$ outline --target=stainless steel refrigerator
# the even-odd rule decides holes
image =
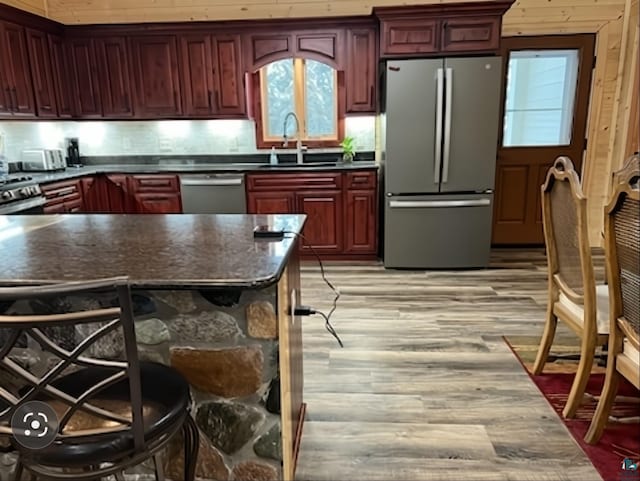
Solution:
[[[500,107],[501,57],[474,57],[388,61],[385,66],[385,95],[383,104],[384,232],[384,265],[393,268],[473,268],[487,266],[489,258],[493,202],[493,194]]]

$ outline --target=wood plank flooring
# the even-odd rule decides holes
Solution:
[[[318,316],[304,319],[305,400],[308,406],[296,479],[309,481],[332,480],[375,480],[420,481],[435,480],[586,481],[602,479],[502,340],[501,335],[539,335],[542,330],[546,301],[546,268],[543,250],[494,250],[490,269],[467,271],[408,271],[386,270],[378,263],[328,263],[327,276],[342,293],[332,322],[346,346],[342,350],[324,328],[324,321]],[[332,293],[322,281],[317,263],[309,262],[303,265],[302,281],[303,303],[325,311],[331,307]]]

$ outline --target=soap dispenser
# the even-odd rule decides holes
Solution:
[[[272,146],[270,156],[270,164],[273,165],[277,165],[278,163],[278,157],[276,153],[275,146]]]

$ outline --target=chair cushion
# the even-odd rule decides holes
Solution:
[[[598,334],[608,334],[610,329],[609,322],[609,293],[607,285],[598,285],[596,288],[597,314],[597,328]],[[579,319],[581,324],[583,323],[584,313],[583,306],[572,302],[564,293],[560,292],[559,303],[565,307],[575,316]]]
[[[140,362],[145,439],[148,443],[173,430],[182,424],[188,412],[190,400],[189,386],[182,376],[170,367],[158,363]],[[62,442],[56,442],[42,450],[23,452],[24,456],[30,461],[50,466],[83,466],[118,460],[133,450],[133,436],[130,430],[113,433],[107,433],[89,437],[70,438]],[[90,367],[67,375],[55,381],[52,385],[73,396],[78,396],[102,380],[114,374],[114,370]],[[129,417],[131,412],[128,380],[125,379],[109,387],[91,399],[90,403]],[[76,412],[67,425],[66,433],[72,435],[74,429],[103,428],[108,421],[83,412]],[[45,400],[57,411],[63,407],[55,405],[59,401]]]
[[[626,337],[623,342],[623,349],[622,354],[626,357],[630,359],[633,363],[640,366],[640,353],[631,343]]]

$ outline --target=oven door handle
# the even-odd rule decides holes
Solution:
[[[26,200],[8,204],[0,207],[0,215],[13,214],[19,214],[25,211],[38,207],[42,206],[46,203],[46,199],[43,197],[39,197],[35,198],[29,199]]]

